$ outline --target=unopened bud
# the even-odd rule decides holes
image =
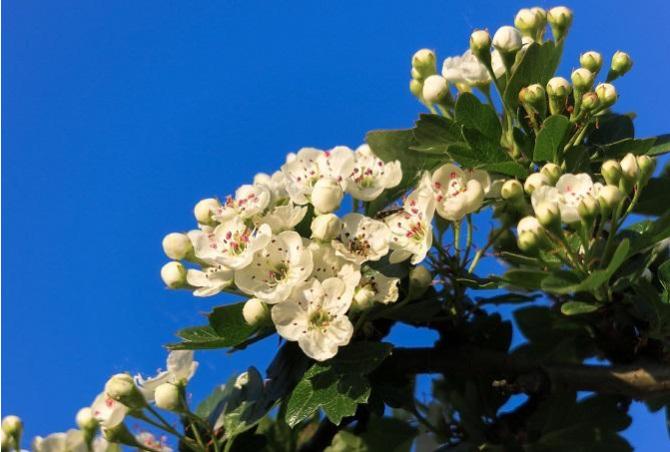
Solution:
[[[550,181],[548,177],[544,174],[537,172],[539,173],[533,173],[529,175],[524,183],[524,189],[529,195],[533,193],[533,191],[541,186],[546,185],[550,185]]]
[[[541,202],[535,209],[535,213],[538,220],[544,227],[552,231],[556,231],[560,229],[561,221],[561,217],[559,208],[556,203],[548,202]]]
[[[552,163],[547,163],[541,168],[540,173],[546,177],[551,185],[555,184],[558,180],[562,173],[560,166],[556,164]]]
[[[506,180],[501,189],[501,197],[506,200],[513,201],[518,200],[523,197],[524,191],[523,187],[519,181],[514,179]]]
[[[180,260],[186,258],[194,250],[190,239],[186,234],[178,233],[170,233],[165,236],[162,242],[163,250],[168,257],[175,260]]]
[[[495,32],[492,42],[493,46],[500,52],[504,54],[513,54],[520,50],[523,44],[522,41],[522,37],[519,30],[511,26],[502,26]]]
[[[630,56],[626,53],[621,51],[617,51],[613,56],[611,62],[611,72],[618,77],[622,76],[630,70],[633,66],[633,62]],[[614,78],[610,78],[610,80]]]
[[[549,80],[547,84],[546,91],[549,97],[558,98],[567,98],[571,91],[571,87],[569,83],[565,78],[559,77],[554,77]]]
[[[534,84],[522,89],[519,94],[519,100],[523,103],[527,104],[533,107],[538,113],[544,114],[546,110],[546,93],[544,87],[539,84]]]
[[[587,223],[589,223],[594,219],[598,212],[600,207],[598,201],[592,196],[588,195],[583,197],[577,207],[577,211],[580,219]]]
[[[83,431],[92,432],[96,430],[98,426],[98,422],[94,417],[92,409],[89,407],[85,407],[80,409],[77,413],[75,418],[77,426]]]
[[[617,99],[617,94],[616,90],[614,86],[608,83],[601,83],[596,87],[595,91],[600,101],[601,105],[605,108],[609,107],[615,103]]]
[[[21,436],[23,431],[23,424],[21,420],[18,416],[13,415],[9,415],[2,419],[1,426],[2,431],[9,437],[13,440],[14,444],[19,445]]]
[[[160,274],[163,281],[168,288],[173,289],[184,287],[186,283],[186,278],[187,272],[183,265],[179,262],[175,261],[171,261],[164,265],[161,269]]]
[[[409,86],[410,92],[416,97],[420,99],[422,98],[423,83],[414,78],[413,77],[410,81]]]
[[[104,437],[108,442],[122,444],[142,449],[147,446],[140,445],[140,444],[132,433],[128,429],[125,424],[121,423],[111,428],[103,428],[102,432]]]
[[[601,169],[601,173],[606,183],[610,185],[618,185],[620,179],[622,175],[622,169],[620,164],[615,160],[607,160],[602,164]]]
[[[519,236],[526,232],[531,232],[537,235],[541,234],[543,230],[542,226],[536,217],[532,216],[526,216],[519,221],[517,225],[517,232]]]
[[[11,450],[12,438],[2,430],[0,428],[0,449],[2,452],[9,451]]]
[[[172,383],[163,383],[156,387],[154,395],[156,406],[167,411],[180,412],[184,410],[184,406],[181,399],[181,389],[176,385]]]
[[[525,8],[519,10],[515,17],[514,24],[517,29],[525,36],[528,36],[532,38],[536,37],[538,28],[543,25],[542,18],[531,9]]]
[[[413,298],[417,298],[423,295],[433,283],[433,277],[430,271],[425,267],[421,265],[418,265],[411,270],[409,274],[409,291]]]
[[[425,78],[436,73],[436,55],[432,50],[428,49],[421,49],[415,53],[412,58],[412,67],[417,71],[420,76],[416,78],[420,80]]]
[[[622,171],[622,175],[628,182],[635,183],[637,182],[640,172],[637,161],[636,157],[632,153],[628,153],[621,161],[620,163]]]
[[[431,104],[441,103],[449,95],[449,88],[447,80],[443,77],[439,75],[432,75],[424,80],[422,95],[425,101]]]
[[[595,92],[586,92],[582,97],[581,108],[587,112],[591,112],[597,109],[601,104],[599,98]]]
[[[582,67],[590,71],[594,74],[597,74],[600,70],[602,66],[603,60],[602,56],[599,52],[593,51],[588,51],[581,55],[579,60]]]
[[[217,199],[211,198],[200,200],[195,206],[194,209],[194,215],[198,223],[206,225],[212,224],[212,213],[217,209],[221,207],[220,203]]]
[[[243,317],[246,323],[253,326],[257,326],[263,324],[269,317],[269,310],[265,303],[258,299],[254,298],[249,298],[245,303],[242,311]]]
[[[536,252],[539,246],[540,241],[538,237],[535,233],[528,231],[521,233],[518,237],[517,242],[519,249],[527,253],[532,253]]]
[[[559,41],[565,37],[571,25],[573,17],[572,11],[566,7],[562,6],[558,6],[550,9],[547,13],[547,20],[552,30],[555,41]]]
[[[641,184],[645,184],[653,174],[655,167],[656,163],[654,159],[646,155],[641,155],[636,158],[639,171],[639,181]]]
[[[475,56],[481,61],[485,63],[490,62],[491,56],[490,52],[491,42],[491,38],[489,33],[485,30],[475,30],[470,37],[470,49]]]
[[[571,75],[572,82],[574,87],[575,91],[584,92],[590,90],[593,85],[595,77],[595,74],[589,70],[582,67],[573,71]]]
[[[311,223],[312,239],[313,239],[325,242],[329,242],[338,236],[342,227],[342,222],[335,214],[329,213],[331,214],[324,214],[315,216]]]
[[[342,187],[335,179],[326,177],[318,180],[314,185],[311,196],[311,202],[318,214],[331,212],[339,208],[341,202],[344,194]]]
[[[124,373],[120,373],[112,376],[105,385],[105,392],[109,398],[115,400],[132,409],[139,409],[144,408],[147,404],[142,394],[137,387],[132,377],[128,374]]]
[[[372,307],[373,303],[373,299],[375,295],[374,289],[368,284],[364,285],[364,286],[356,288],[353,298],[353,302],[352,306],[355,311],[361,311],[366,310]]]
[[[605,213],[610,211],[616,207],[624,196],[617,186],[613,185],[606,185],[602,187],[598,193],[598,200],[602,209]]]

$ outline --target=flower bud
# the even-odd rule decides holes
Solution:
[[[491,60],[491,55],[490,51],[491,43],[491,38],[489,33],[485,30],[476,30],[471,34],[469,43],[472,54],[476,56],[480,61],[486,64],[490,64]]]
[[[125,424],[121,423],[111,428],[105,428],[102,430],[103,436],[107,441],[111,443],[115,443],[127,445],[133,447],[137,447],[142,448],[146,446],[141,445],[132,433],[128,429]]]
[[[556,203],[548,202],[541,202],[535,209],[535,213],[537,218],[541,225],[550,230],[555,231],[560,230],[561,218],[559,207]]]
[[[552,163],[547,163],[541,168],[540,173],[546,177],[551,185],[555,184],[558,180],[562,173],[562,171],[559,165]]]
[[[534,190],[543,185],[550,185],[550,181],[546,175],[541,173],[533,173],[529,175],[524,183],[524,190],[530,195]]]
[[[165,236],[162,242],[163,249],[168,258],[176,260],[180,260],[185,258],[194,250],[190,239],[186,234],[178,233],[170,233]]]
[[[412,298],[417,298],[423,295],[433,283],[433,277],[430,271],[425,267],[421,265],[418,265],[411,270],[409,274],[409,292],[412,296]]]
[[[600,207],[598,202],[593,196],[585,195],[577,206],[577,212],[579,216],[584,222],[589,223],[594,219],[598,212]]]
[[[420,49],[413,55],[412,60],[412,66],[414,70],[418,73],[419,77],[414,77],[421,80],[427,77],[436,73],[436,55],[432,50],[428,49]]]
[[[220,202],[217,199],[211,198],[200,200],[195,206],[194,209],[194,215],[198,223],[206,225],[209,225],[213,223],[212,218],[212,214],[214,210],[220,208],[221,206]]]
[[[431,75],[425,79],[423,87],[422,95],[425,101],[431,104],[439,103],[447,97],[449,93],[449,88],[447,80],[443,77],[439,75]]]
[[[249,298],[245,303],[242,311],[243,317],[246,323],[252,326],[256,326],[260,325],[266,321],[269,317],[269,310],[264,302],[258,299],[254,298]]]
[[[342,187],[334,178],[321,178],[314,185],[311,196],[311,202],[315,208],[316,212],[320,214],[332,212],[339,207],[344,194]]]
[[[183,406],[181,398],[181,390],[177,385],[170,383],[163,383],[156,387],[154,396],[156,405],[158,407],[165,410],[175,412],[179,412],[183,411]]]
[[[186,270],[183,265],[179,262],[175,261],[171,261],[164,265],[161,269],[160,273],[163,281],[169,289],[175,289],[183,287],[186,283]]]
[[[9,451],[11,448],[12,441],[11,437],[2,430],[0,428],[0,450],[4,452],[5,451]]]
[[[575,91],[585,92],[591,89],[593,85],[595,77],[595,74],[589,70],[584,68],[578,68],[572,72],[571,77],[572,81]]]
[[[602,187],[598,193],[598,201],[602,209],[605,213],[610,211],[616,207],[624,196],[617,186],[613,185],[606,185]]]
[[[656,163],[654,159],[646,155],[641,155],[636,158],[639,171],[639,181],[641,184],[645,184],[653,174],[655,167]]]
[[[566,36],[573,19],[573,14],[571,10],[563,6],[559,6],[550,9],[547,13],[547,20],[552,30],[556,42],[562,39]]]
[[[501,189],[501,197],[506,200],[513,201],[521,199],[523,197],[524,189],[520,182],[514,179],[506,180]]]
[[[617,94],[616,90],[614,86],[608,83],[601,83],[596,87],[595,91],[599,99],[601,104],[604,108],[608,108],[616,102],[617,98]]]
[[[520,50],[523,44],[522,41],[522,37],[519,31],[515,28],[511,26],[502,26],[495,32],[492,42],[494,47],[500,52],[504,54],[513,54]]]
[[[85,407],[80,409],[77,413],[75,418],[77,426],[83,431],[92,432],[96,430],[98,426],[98,422],[94,417],[92,409],[89,407]]]
[[[601,105],[599,98],[595,92],[587,92],[582,96],[581,107],[585,112],[591,112],[597,109]]]
[[[532,253],[536,252],[539,246],[540,242],[539,238],[534,232],[527,231],[520,234],[517,240],[517,243],[520,250],[527,253]]]
[[[603,177],[607,184],[612,185],[618,185],[620,179],[622,175],[622,169],[619,163],[615,160],[607,160],[602,164],[601,169],[601,173]]]
[[[582,67],[590,71],[595,74],[599,72],[602,66],[603,60],[602,56],[599,52],[593,51],[588,51],[581,55],[579,60]]]
[[[546,110],[546,93],[544,87],[539,84],[533,84],[526,87],[521,90],[519,94],[519,100],[523,103],[532,106],[535,110],[543,115]]]
[[[342,222],[335,214],[329,213],[331,214],[324,214],[314,217],[311,223],[311,229],[312,233],[311,238],[319,241],[328,242],[332,240],[338,236],[342,227]]]
[[[422,81],[424,78],[418,70],[414,68],[412,68],[410,72],[412,79],[414,79],[418,81]]]
[[[420,99],[422,98],[423,83],[414,78],[413,77],[410,81],[409,86],[410,92],[416,97]]]
[[[9,437],[13,439],[14,443],[17,445],[19,444],[21,435],[23,431],[23,424],[21,420],[18,416],[13,415],[9,415],[2,419],[1,426],[2,431]]]
[[[137,387],[132,377],[126,373],[120,373],[112,376],[105,385],[105,392],[108,397],[121,403],[132,409],[139,409],[144,408],[147,404],[142,394]]]
[[[626,53],[621,51],[617,51],[613,56],[611,62],[611,73],[615,75],[615,77],[610,77],[610,81],[614,78],[622,76],[630,70],[633,66],[633,62],[630,56]]]
[[[546,91],[549,97],[560,98],[567,98],[567,97],[571,91],[571,87],[569,83],[565,78],[559,77],[554,77],[549,80],[547,84]]]
[[[515,17],[514,24],[517,29],[525,36],[528,36],[534,38],[536,35],[537,30],[542,24],[542,18],[531,9],[525,8],[520,9]]]
[[[541,234],[543,230],[542,226],[536,217],[532,216],[526,216],[519,221],[517,225],[517,232],[519,236],[526,232],[531,232],[537,235]]]
[[[628,182],[635,183],[637,182],[640,172],[638,165],[637,159],[632,153],[628,153],[620,162],[622,173],[623,178],[625,178]]]
[[[361,311],[369,309],[373,306],[373,299],[375,295],[375,292],[372,287],[368,284],[364,285],[364,286],[356,288],[353,298],[352,308],[356,311]]]

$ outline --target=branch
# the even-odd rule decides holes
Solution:
[[[547,388],[617,394],[639,399],[670,392],[670,365],[651,363],[612,366],[556,363],[538,364],[522,357],[470,346],[449,349],[423,348],[395,348],[392,354],[383,364],[384,371],[391,371],[404,374],[449,373],[472,375],[489,375],[495,378],[514,379],[514,384],[524,392],[537,392]]]

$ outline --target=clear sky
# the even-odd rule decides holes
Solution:
[[[165,290],[158,273],[164,262],[160,239],[167,233],[193,227],[192,206],[201,198],[226,195],[259,171],[271,172],[280,166],[286,153],[305,146],[359,145],[368,129],[409,127],[421,109],[407,90],[410,56],[420,47],[436,48],[440,59],[463,51],[474,27],[495,28],[510,23],[519,7],[536,5],[509,1],[346,1],[332,2],[296,1],[78,1],[6,0],[2,9],[2,218],[2,414],[16,413],[26,420],[28,437],[72,428],[77,409],[90,403],[110,374],[124,370],[148,373],[165,364],[162,347],[180,327],[202,323],[201,313],[226,300],[218,298],[203,300]],[[670,6],[664,1],[568,1],[576,16],[561,69],[566,77],[581,51],[596,49],[609,57],[617,48],[631,52],[635,68],[616,85],[621,95],[617,110],[638,112],[637,129],[639,136],[670,132],[668,73]],[[232,357],[219,350],[200,354],[201,369],[191,385],[196,401],[232,373],[253,364],[263,370],[278,344],[273,338]],[[664,416],[647,414],[641,405],[633,406],[636,422],[626,435],[640,450],[656,450],[667,438]],[[398,330],[393,336],[404,343],[430,343],[429,337]]]

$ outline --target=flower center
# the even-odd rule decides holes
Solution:
[[[311,315],[309,319],[310,329],[318,329],[327,328],[332,320],[333,317],[325,310],[319,309]]]
[[[353,253],[359,255],[364,256],[368,255],[369,251],[370,251],[371,247],[369,243],[363,235],[359,235],[350,240],[349,245],[349,250]]]

